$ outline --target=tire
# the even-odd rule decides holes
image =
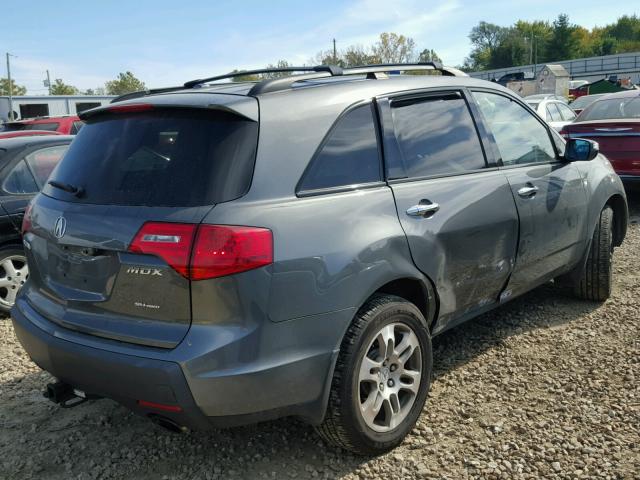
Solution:
[[[360,309],[348,329],[342,342],[333,377],[326,415],[323,423],[315,429],[326,442],[360,455],[376,455],[396,447],[413,428],[423,408],[429,390],[432,370],[432,354],[431,339],[424,316],[415,305],[399,297],[391,295],[375,295]],[[393,338],[393,347],[382,347],[389,338]]]
[[[611,293],[612,281],[613,223],[613,210],[607,205],[601,212],[599,220],[594,232],[586,265],[582,277],[574,288],[574,295],[582,299],[592,301],[602,302],[609,298]]]
[[[0,247],[0,312],[9,313],[15,301],[15,296],[28,277],[28,269],[24,252],[21,248],[12,245],[10,246]],[[10,269],[12,264],[13,270]]]

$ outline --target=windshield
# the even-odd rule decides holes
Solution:
[[[640,118],[640,96],[622,97],[599,100],[591,104],[588,108],[584,110],[580,116],[581,121],[613,119]]]
[[[601,97],[599,96],[581,96],[572,102],[570,106],[575,109],[582,109],[589,105]]]
[[[63,159],[51,175],[50,180],[84,190],[83,194],[77,196],[50,185],[45,186],[43,193],[62,200],[82,203],[157,206],[202,206],[231,200],[245,194],[251,181],[257,145],[258,127],[256,123],[228,113],[193,110],[166,110],[126,115],[103,115],[89,121],[78,134]]]

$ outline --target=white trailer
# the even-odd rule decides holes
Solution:
[[[61,96],[12,96],[14,119],[23,119],[50,116],[75,115],[85,110],[110,103],[115,96],[59,95]],[[9,96],[0,96],[0,123],[5,122],[9,120]]]

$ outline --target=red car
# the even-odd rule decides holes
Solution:
[[[606,95],[585,108],[572,123],[563,127],[561,134],[566,138],[586,138],[598,142],[601,152],[609,159],[615,170],[624,181],[640,181],[640,90],[631,90]]]
[[[10,122],[5,124],[5,131],[44,130],[52,132],[57,132],[64,135],[76,135],[84,123],[76,116],[60,116],[58,117],[41,117],[33,119]]]

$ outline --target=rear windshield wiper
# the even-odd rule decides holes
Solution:
[[[75,195],[76,196],[81,196],[84,191],[82,187],[77,187],[73,185],[52,180],[47,183],[54,187]]]

